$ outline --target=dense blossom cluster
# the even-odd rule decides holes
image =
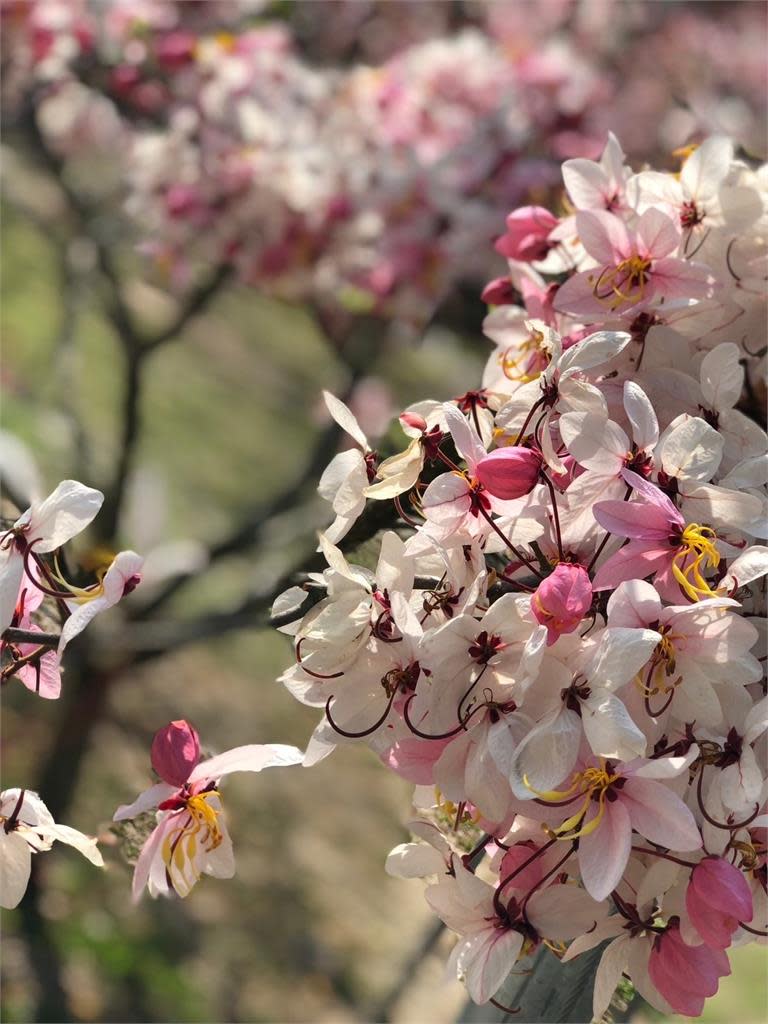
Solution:
[[[765,741],[768,719],[759,641],[768,550],[765,545],[768,462],[765,431],[737,409],[748,368],[756,378],[765,339],[767,176],[734,159],[732,142],[715,136],[684,155],[680,173],[632,172],[613,136],[598,163],[579,158],[563,164],[568,215],[530,206],[512,212],[496,249],[508,258],[508,275],[489,284],[486,332],[494,343],[481,387],[447,403],[421,401],[399,417],[409,442],[403,451],[380,462],[349,410],[329,394],[327,408],[356,444],[335,457],[320,483],[336,518],[319,542],[329,567],[280,597],[274,609],[295,641],[296,662],[281,679],[298,701],[325,709],[304,756],[313,765],[342,742],[365,741],[389,768],[416,784],[414,841],[392,851],[386,869],[395,875],[430,877],[427,902],[459,938],[450,963],[478,1003],[494,998],[517,959],[543,942],[567,960],[611,937],[596,978],[594,1012],[602,1015],[623,972],[656,1008],[696,1015],[730,969],[726,948],[767,935]],[[401,525],[383,534],[375,568],[350,564],[337,545],[371,501],[395,500]]]
[[[672,75],[668,41],[696,40],[696,53],[705,49],[713,27],[699,15],[679,33],[647,8],[618,4],[612,11],[612,32],[594,31],[587,4],[551,3],[544,17],[523,5],[471,4],[458,24],[449,24],[444,3],[431,12],[446,35],[424,39],[423,6],[384,4],[369,27],[376,38],[400,40],[343,69],[308,63],[290,23],[266,19],[270,9],[261,3],[172,3],[167,0],[114,0],[91,6],[82,0],[39,0],[2,7],[7,37],[6,96],[10,106],[32,96],[36,120],[46,140],[64,157],[120,157],[120,176],[140,247],[175,286],[182,286],[201,263],[232,266],[242,280],[270,293],[356,311],[371,310],[406,323],[423,324],[455,282],[484,276],[498,218],[533,189],[544,199],[557,181],[556,163],[565,156],[596,156],[606,124],[627,118],[634,125],[636,151],[652,154],[670,131],[684,133],[705,128],[720,80],[699,83],[690,111],[679,110],[670,125],[665,95],[640,76],[634,89],[623,76],[645,62],[623,62],[621,92],[605,67],[647,21],[643,45],[659,49],[659,65]],[[372,10],[372,4],[333,4],[328,21],[335,31],[315,33],[331,53]],[[750,50],[739,64],[747,81],[729,84],[758,95],[759,61]],[[754,134],[743,99],[717,116]],[[743,48],[757,33],[742,32]]]

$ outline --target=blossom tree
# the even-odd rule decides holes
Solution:
[[[433,30],[395,3],[373,12],[367,37],[359,4],[337,3],[345,31],[307,34],[299,10],[281,20],[261,2],[84,4],[37,0],[3,5],[5,102],[17,159],[8,175],[7,198],[56,234],[67,301],[74,301],[73,270],[80,258],[118,341],[124,378],[113,464],[91,477],[98,460],[79,457],[76,475],[102,488],[66,479],[48,495],[11,437],[0,458],[6,503],[0,541],[1,680],[28,700],[62,698],[50,751],[31,786],[2,792],[4,907],[20,906],[42,993],[41,1020],[65,1003],[60,968],[42,915],[36,856],[60,841],[101,867],[96,840],[67,826],[79,770],[111,690],[133,669],[198,640],[269,622],[290,638],[295,661],[279,678],[292,695],[321,714],[304,752],[268,737],[207,757],[187,716],[152,723],[151,767],[159,780],[114,814],[114,836],[139,835],[132,894],[191,899],[203,875],[230,879],[236,870],[219,784],[228,773],[320,763],[340,745],[364,742],[391,772],[415,785],[413,838],[388,856],[389,875],[426,879],[426,904],[457,938],[448,966],[476,1003],[516,1011],[514,976],[528,956],[554,979],[584,963],[595,1016],[603,1015],[622,976],[656,1009],[696,1016],[730,970],[728,950],[766,937],[765,697],[759,632],[766,588],[766,440],[759,407],[764,395],[766,178],[748,102],[733,140],[707,97],[724,77],[749,93],[750,41],[739,71],[717,65],[686,111],[626,120],[633,153],[652,160],[679,142],[677,171],[631,163],[612,132],[643,83],[611,65],[629,41],[664,62],[681,23],[694,52],[707,51],[706,19],[641,11],[639,28],[619,4],[614,34],[593,45],[587,4],[553,4],[540,25],[488,3],[451,22],[445,4],[426,4]],[[341,397],[325,392],[328,424],[301,473],[283,492],[255,504],[227,535],[173,555],[165,566],[120,545],[136,480],[151,361],[234,282],[260,294],[306,307],[348,380]],[[461,394],[432,394],[407,406],[377,452],[364,379],[434,323],[478,318],[492,346],[483,374]],[[312,521],[315,484],[330,507],[318,545],[233,605],[177,618],[173,600],[225,559],[269,549],[271,524],[294,511]],[[47,220],[20,186],[30,168],[55,192],[55,216]],[[163,322],[146,317],[138,284],[166,290]],[[120,622],[108,657],[98,639],[101,611]],[[65,397],[61,405],[82,454],[90,443]],[[83,188],[83,165],[92,159],[110,172]],[[72,542],[89,526],[95,541],[85,553]],[[361,541],[376,547],[374,558],[359,558]]]

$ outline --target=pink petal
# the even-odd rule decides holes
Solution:
[[[619,791],[619,799],[628,811],[633,828],[650,841],[677,851],[692,851],[700,848],[703,843],[692,813],[679,797],[664,785],[650,779],[627,777],[624,787]]]
[[[642,215],[637,223],[636,231],[639,244],[638,249],[641,255],[649,257],[654,260],[659,260],[663,257],[667,256],[678,247],[681,235],[673,221],[659,210],[655,208],[649,208]],[[656,267],[654,262],[654,273]]]
[[[612,266],[629,254],[629,244],[626,228],[622,220],[606,211],[579,211],[576,215],[576,227],[579,238],[587,252],[600,264]]]
[[[620,800],[606,801],[603,819],[595,831],[580,838],[578,856],[583,884],[591,896],[598,901],[606,898],[618,884],[626,867],[630,855],[632,830],[629,815]],[[597,806],[593,805],[587,815],[586,821],[592,820],[597,815]]]
[[[614,588],[621,583],[635,579],[640,579],[659,571],[670,564],[675,550],[669,547],[662,549],[644,547],[645,541],[631,541],[605,562],[598,570],[593,581],[593,587],[595,591]]]
[[[753,914],[753,902],[751,890],[742,872],[722,857],[707,857],[692,872],[691,886],[706,904],[726,914],[735,916],[742,921],[751,921]]]
[[[450,740],[424,740],[416,738],[406,738],[396,742],[391,748],[382,755],[383,762],[400,776],[417,785],[434,785],[433,772],[434,766]]]
[[[685,903],[690,919],[700,936],[707,945],[714,948],[724,949],[730,945],[733,933],[739,925],[736,918],[714,912],[709,904],[701,899],[690,883],[686,891]]]
[[[616,535],[644,541],[667,542],[676,524],[665,511],[646,501],[632,502],[609,500],[596,503],[593,507],[593,515],[598,524],[611,533]]]
[[[713,290],[713,281],[711,273],[705,265],[668,257],[654,262],[652,270],[652,281],[655,293],[662,293],[667,300],[677,298],[704,298],[710,296]]]

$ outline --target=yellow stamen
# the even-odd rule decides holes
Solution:
[[[211,805],[210,801],[215,797],[218,803],[219,794],[217,790],[211,790],[188,798],[186,802],[186,811],[188,815],[181,824],[170,832],[165,838],[162,849],[162,857],[175,888],[180,895],[185,895],[191,887],[185,873],[185,868],[190,868],[195,881],[201,876],[194,862],[200,845],[208,854],[220,845],[224,836],[217,820],[222,808]]]
[[[582,794],[584,798],[576,812],[551,831],[552,838],[569,841],[593,833],[599,826],[605,811],[606,794],[612,784],[621,777],[617,774],[612,774],[607,770],[605,758],[600,758],[600,767],[590,767],[579,773],[574,773],[572,777],[572,785],[566,790],[539,791],[530,785],[526,775],[523,780],[526,787],[546,802],[557,803],[577,794]],[[598,812],[588,823],[582,824],[591,804],[595,797],[597,793]]]
[[[699,147],[699,143],[691,143],[677,148],[672,151],[672,155],[682,162],[686,161]]]
[[[645,288],[650,275],[651,260],[635,253],[612,268],[605,268],[594,283],[593,294],[597,300],[608,305],[609,309],[613,311],[623,303],[634,305],[642,301],[645,296]],[[599,294],[601,287],[607,287],[605,294]]]
[[[689,524],[683,532],[680,545],[674,557],[672,567],[673,575],[684,592],[691,600],[697,602],[702,599],[716,596],[716,592],[709,585],[702,575],[701,569],[703,565],[708,568],[718,568],[721,557],[713,541],[716,535],[711,528],[697,524]],[[695,555],[694,559],[684,568],[682,567],[689,555]]]
[[[54,555],[54,567],[49,570],[53,579],[66,590],[70,592],[77,603],[85,603],[102,595],[104,591],[103,578],[109,566],[102,565],[96,572],[97,583],[85,588],[79,587],[67,581],[62,574],[57,555]]]
[[[498,358],[506,379],[526,383],[537,380],[550,360],[543,349],[544,336],[542,332],[533,329],[529,334],[528,338],[517,347],[515,356],[510,355],[513,349],[509,348]]]

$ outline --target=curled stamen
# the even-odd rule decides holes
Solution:
[[[409,525],[415,528],[417,528],[421,525],[404,511],[399,495],[394,495],[393,501],[400,517]]]
[[[519,1013],[522,1009],[521,1007],[513,1008],[507,1006],[499,1002],[492,997],[488,1000],[492,1005],[503,1012],[513,1015]]]
[[[432,740],[440,740],[452,738],[466,729],[467,724],[478,711],[484,709],[485,705],[479,704],[469,712],[459,725],[447,732],[439,734],[430,734],[420,731],[413,723],[410,718],[409,707],[416,695],[412,694],[407,700],[403,708],[403,714],[404,722],[412,733],[421,739]]]
[[[494,893],[493,900],[494,909],[498,917],[503,917],[506,911],[501,901],[501,895],[504,889],[511,881],[527,867],[546,852],[557,840],[552,838],[539,848],[528,858],[519,865],[508,875],[500,882]]]
[[[307,637],[303,637],[298,640],[296,647],[296,656],[297,664],[300,665],[303,671],[313,677],[321,680],[338,678],[344,675],[344,671],[328,674],[319,673],[306,667],[301,656],[301,645]]]
[[[760,937],[764,937],[768,936],[768,931],[762,931],[751,927],[743,922],[739,922],[739,926],[745,930]]]
[[[728,271],[736,283],[740,283],[741,279],[739,275],[737,275],[731,264],[731,252],[737,238],[732,238],[726,249],[725,256],[725,260]]]
[[[352,739],[357,739],[365,737],[375,732],[384,722],[388,716],[398,692],[398,688],[394,688],[389,698],[384,712],[374,724],[364,730],[357,732],[349,731],[342,728],[334,721],[330,711],[330,707],[331,703],[334,699],[334,695],[331,695],[326,702],[325,709],[326,718],[334,731],[347,738]]]
[[[706,821],[714,827],[723,830],[732,831],[736,831],[747,826],[758,816],[760,808],[759,802],[755,804],[755,810],[743,821],[730,824],[724,822],[720,822],[713,818],[706,809],[704,805],[702,789],[703,789],[703,763],[697,781],[697,800],[701,811]]]

